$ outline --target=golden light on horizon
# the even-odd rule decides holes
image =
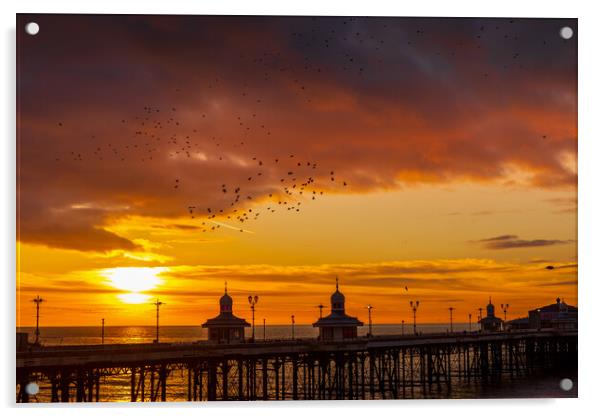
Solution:
[[[142,292],[154,289],[164,281],[158,275],[167,270],[165,267],[117,267],[119,268],[106,269],[101,274],[108,279],[108,283],[113,287],[128,292],[119,294],[118,297],[122,302],[133,304],[143,303],[149,299],[149,295],[142,293]]]
[[[118,297],[122,302],[130,304],[140,304],[149,301],[150,297],[149,295],[133,292],[135,293],[129,293],[119,294]]]

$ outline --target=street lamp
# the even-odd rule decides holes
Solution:
[[[417,301],[410,301],[410,306],[413,313],[413,323],[414,335],[417,335],[416,318],[416,312],[419,306],[419,300],[415,300]]]
[[[371,337],[372,335],[372,324],[371,311],[373,308],[373,306],[369,304],[366,308],[368,309],[369,321],[369,328],[368,337]]]
[[[154,342],[157,343],[159,343],[159,310],[160,306],[164,305],[165,303],[159,301],[159,299],[158,298],[154,304],[156,308],[156,338]]]
[[[478,309],[479,313],[478,317],[479,321],[479,324],[483,325],[481,324],[482,318],[482,312],[483,308],[481,307],[479,308]]]
[[[501,308],[504,314],[504,321],[506,321],[507,317],[507,312],[509,308],[510,305],[508,304],[503,304],[502,303]]]
[[[323,316],[323,308],[326,307],[322,304],[318,304],[320,305],[317,305],[317,308],[319,308],[320,318],[321,320]]]
[[[256,294],[255,296],[249,295],[248,300],[251,307],[252,313],[252,335],[251,339],[253,343],[255,340],[255,306],[258,302],[259,297]]]
[[[295,316],[293,315],[291,315],[292,334],[292,338],[294,341],[295,337]]]
[[[469,318],[469,332],[472,332],[472,315],[470,312],[468,316]]]
[[[453,333],[453,310],[455,310],[455,308],[453,307],[449,307],[448,309],[450,313],[450,333]]]
[[[36,304],[36,320],[35,339],[34,344],[37,345],[39,344],[39,338],[40,334],[39,325],[39,320],[40,314],[39,312],[40,308],[40,304],[46,300],[40,298],[38,294],[32,301]]]

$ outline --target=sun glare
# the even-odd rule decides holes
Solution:
[[[118,297],[122,302],[130,304],[138,304],[146,302],[150,300],[150,296],[148,295],[143,294],[139,293],[122,293],[124,294],[119,294]]]
[[[122,290],[127,293],[118,294],[119,299],[126,303],[141,303],[149,299],[149,296],[141,292],[147,291],[153,289],[163,281],[158,275],[167,269],[163,267],[157,267],[153,268],[147,267],[123,267],[104,270],[102,274],[108,279],[108,283],[117,289]]]

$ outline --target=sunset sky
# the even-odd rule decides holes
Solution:
[[[167,303],[162,310],[163,325],[198,325],[216,314],[226,280],[236,315],[251,319],[247,296],[258,294],[257,316],[272,324],[288,322],[293,312],[299,325],[317,320],[319,303],[327,304],[338,275],[349,313],[367,322],[366,304],[374,305],[374,323],[394,323],[411,319],[409,300],[420,300],[419,322],[447,322],[449,306],[455,307],[455,321],[465,321],[492,297],[494,304],[510,303],[509,318],[525,316],[529,309],[554,302],[557,296],[577,305],[577,20],[567,19],[484,19],[19,15],[17,20],[18,104],[18,226],[17,325],[35,324],[34,296],[44,297],[42,325],[97,325],[104,316],[108,325],[153,325],[155,298]],[[20,30],[30,20],[40,24],[40,34],[31,37]],[[576,35],[567,41],[558,35],[561,27],[571,25]]]

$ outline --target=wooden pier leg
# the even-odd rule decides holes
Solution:
[[[452,356],[452,346],[447,346],[447,350],[446,357],[447,361],[446,370],[446,381],[448,389],[448,390],[451,389],[452,366],[451,364]]]
[[[314,369],[315,365],[315,360],[312,355],[311,360],[308,356],[307,362],[308,370],[308,398],[309,400],[313,400],[315,398],[314,393],[315,395],[315,373]]]
[[[267,401],[269,396],[268,395],[268,358],[263,358],[262,365],[262,389],[263,401]]]
[[[373,352],[369,352],[369,383],[370,395],[371,399],[375,399],[375,367],[375,361]]]
[[[200,400],[198,394],[199,375],[198,364],[195,364],[195,366],[193,369],[193,392],[192,396],[194,401]]]
[[[81,370],[78,370],[76,376],[76,402],[81,402],[85,401],[85,392],[84,377]]]
[[[304,359],[302,363],[303,375],[303,400],[307,400],[308,398],[308,363],[306,359]]]
[[[327,362],[326,365],[323,358],[321,358],[319,364],[319,387],[318,385],[319,390],[318,395],[319,399],[325,400],[326,398],[326,367],[328,364]]]
[[[363,352],[360,355],[361,362],[360,362],[361,382],[361,399],[365,401],[365,360],[366,356]]]
[[[399,388],[399,350],[395,350],[390,354],[393,354],[393,364],[394,368],[393,377],[393,398],[396,399],[398,398]]]
[[[190,365],[188,365],[187,370],[187,401],[192,401],[192,391],[193,387],[192,382],[192,369]]]
[[[229,399],[228,388],[228,382],[229,366],[228,361],[226,358],[222,363],[222,400],[226,401]]]
[[[285,401],[286,389],[286,357],[282,359],[281,366],[282,373],[281,382],[281,399]]]
[[[433,382],[433,361],[432,352],[430,347],[427,347],[425,354],[426,354],[427,366],[427,382],[429,386],[429,388],[432,386]]]
[[[216,401],[216,387],[217,380],[216,382],[217,374],[216,364],[213,360],[208,363],[209,366],[207,376],[207,388],[208,392],[207,396],[209,401]]]
[[[56,373],[53,372],[50,379],[51,389],[51,402],[58,402],[59,400],[58,392],[59,388],[59,382],[57,378]]]
[[[87,399],[88,403],[93,401],[94,394],[94,370],[92,369],[88,369],[87,374]]]
[[[354,353],[349,353],[347,359],[347,379],[348,377],[347,384],[347,397],[349,400],[353,400],[354,396],[354,390],[353,386],[354,378],[354,365],[355,357]]]
[[[138,383],[140,394],[140,401],[143,402],[145,401],[145,381],[146,369],[143,365],[140,369],[140,375]]]
[[[95,379],[95,400],[96,402],[100,402],[100,386],[101,370],[99,369],[96,370]]]
[[[292,359],[292,391],[293,389],[292,396],[293,400],[298,400],[298,356],[293,356]]]
[[[405,398],[406,390],[406,379],[405,362],[406,362],[405,358],[406,352],[405,348],[402,348],[401,353],[401,374],[402,380],[401,378],[402,386],[402,398]]]
[[[155,380],[155,367],[151,365],[150,370],[150,389],[151,391],[150,396],[150,400],[151,402],[155,402],[157,397],[158,391],[158,385],[156,385]]]
[[[257,364],[255,358],[251,359],[251,388],[252,386],[250,400],[254,400],[253,401],[257,400]]]
[[[161,391],[161,401],[164,402],[166,401],[166,397],[167,377],[167,370],[166,365],[162,364],[160,368],[160,372],[159,377],[160,375]]]
[[[410,358],[409,356],[410,364],[410,391],[412,398],[414,395],[414,352],[412,348],[410,348]]]
[[[279,390],[280,386],[279,385],[279,361],[277,357],[274,361],[273,365],[274,371],[274,384],[275,400],[279,400]]]
[[[132,402],[136,402],[137,397],[136,396],[136,368],[132,366],[131,370],[130,383],[130,401]]]
[[[17,396],[17,402],[20,403],[28,403],[29,401],[29,396],[26,391],[26,387],[28,383],[28,378],[26,377],[20,377],[19,384],[19,390]]]
[[[61,398],[61,402],[69,402],[70,400],[70,374],[66,374],[65,372],[61,372],[60,379]]]
[[[198,377],[198,396],[199,394],[198,400],[201,401],[203,400],[203,367],[201,366],[199,366]]]
[[[244,395],[243,384],[244,371],[243,373],[244,367],[243,361],[240,357],[237,361],[238,387],[238,400],[243,401],[244,399]]]

